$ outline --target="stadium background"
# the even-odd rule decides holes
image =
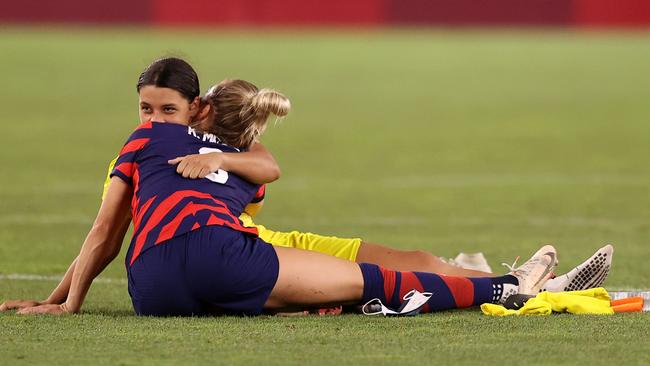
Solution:
[[[96,213],[105,167],[136,122],[134,79],[153,58],[169,54],[185,57],[198,69],[203,88],[225,77],[240,77],[287,92],[295,106],[290,116],[269,130],[264,140],[282,166],[283,178],[269,187],[268,203],[259,221],[278,230],[297,229],[348,236],[451,256],[461,251],[483,251],[496,271],[500,262],[531,254],[541,243],[554,242],[560,253],[560,271],[566,270],[604,243],[613,242],[617,249],[608,288],[649,288],[650,192],[648,102],[650,95],[650,2],[639,0],[544,0],[238,1],[4,1],[0,3],[0,98],[3,107],[0,176],[0,298],[44,298],[75,256]],[[550,318],[490,319],[473,310],[427,315],[409,319],[379,319],[356,316],[292,318],[135,319],[127,295],[122,257],[109,266],[91,290],[82,315],[58,318],[0,315],[0,364],[331,364],[510,364],[524,361],[535,364],[648,364],[648,315],[633,314],[608,317],[555,316]]]
[[[4,1],[0,21],[11,22],[65,22],[88,23],[130,23],[142,25],[371,25],[379,26],[403,25],[444,25],[449,26],[474,25],[564,26],[587,27],[642,27],[650,24],[650,3],[643,0],[529,0],[525,1],[507,0],[361,0],[354,1],[338,0],[323,1],[311,0],[243,0],[239,1],[177,0],[149,0],[141,1],[118,0],[107,2],[76,0],[64,0],[50,1],[29,0],[16,2]]]

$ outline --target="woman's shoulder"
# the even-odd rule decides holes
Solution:
[[[136,133],[142,134],[143,132],[148,134],[152,138],[158,142],[167,145],[181,145],[186,146],[190,145],[199,148],[203,151],[208,152],[220,151],[221,152],[240,152],[244,151],[226,144],[216,135],[212,133],[202,131],[194,127],[177,123],[155,122],[148,122],[136,128]]]

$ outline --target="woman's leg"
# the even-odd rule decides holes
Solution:
[[[324,306],[336,304],[359,304],[378,297],[387,306],[397,308],[401,304],[403,295],[412,289],[434,293],[422,311],[435,311],[473,306],[488,302],[498,302],[508,296],[519,292],[521,284],[526,294],[536,292],[550,276],[555,264],[555,249],[548,246],[543,248],[511,275],[489,278],[474,278],[438,275],[433,273],[396,271],[384,269],[374,264],[358,264],[319,253],[288,248],[275,247],[279,262],[279,274],[275,285],[265,305],[266,309],[274,310],[299,306]]]
[[[430,253],[423,251],[405,251],[387,247],[382,245],[365,242],[361,242],[356,259],[356,263],[372,263],[387,268],[400,271],[413,271],[428,272],[454,276],[477,277],[494,277],[495,275],[491,273],[465,269],[446,263],[439,258]]]
[[[383,245],[365,242],[357,238],[341,238],[297,231],[285,232],[271,230],[261,225],[254,224],[250,216],[242,215],[242,219],[247,226],[253,226],[257,227],[260,237],[266,242],[275,246],[295,248],[318,252],[359,263],[371,263],[395,270],[429,272],[457,276],[486,277],[493,277],[495,274],[484,272],[464,269],[444,262],[438,257],[430,253],[422,251],[407,251],[391,248]]]
[[[296,307],[311,307],[350,304],[359,303],[362,299],[364,282],[360,267],[357,263],[341,259],[317,252],[283,247],[274,247],[279,261],[279,272],[277,281],[270,296],[265,305],[265,309],[284,309]]]

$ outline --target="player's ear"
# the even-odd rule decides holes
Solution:
[[[190,116],[192,119],[196,119],[196,118],[200,111],[201,107],[201,99],[200,97],[196,97],[190,104],[189,108]]]
[[[198,121],[204,120],[208,118],[210,114],[211,110],[211,104],[201,100],[198,107],[198,111],[194,119]]]

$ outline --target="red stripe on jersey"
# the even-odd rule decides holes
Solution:
[[[139,228],[141,222],[144,215],[147,211],[157,196],[154,196],[149,199],[146,203],[139,208],[135,214],[136,215],[132,215],[134,224],[134,232],[137,232]],[[135,206],[138,207],[140,206]]]
[[[387,303],[390,301],[394,293],[396,281],[396,275],[395,271],[384,269],[383,267],[379,267],[381,273],[384,279],[384,292]]]
[[[130,263],[132,264],[139,255],[146,242],[148,234],[164,219],[166,215],[178,205],[180,201],[186,198],[199,198],[212,200],[218,207],[210,206],[211,210],[228,216],[233,222],[231,223],[224,220],[225,225],[241,232],[258,235],[258,231],[255,227],[247,228],[241,225],[239,219],[232,214],[224,203],[216,199],[209,194],[191,190],[182,190],[174,193],[161,202],[154,210],[152,214],[149,218],[145,226],[137,235],[135,239],[135,243]],[[146,212],[140,209],[142,216]]]
[[[265,196],[265,189],[266,185],[262,185],[257,192],[254,197],[255,199],[259,199]]]
[[[246,227],[241,225],[239,220],[237,218],[237,221],[233,222],[229,222],[227,221],[225,222],[226,226],[238,231],[250,234],[255,236],[259,236],[259,233],[256,227]]]
[[[211,215],[207,223],[207,226],[214,225],[227,226],[241,232],[251,234],[256,236],[260,235],[256,227],[246,227],[241,225],[238,220],[235,222],[230,222],[219,218],[213,215]]]
[[[420,292],[425,292],[424,288],[422,284],[419,279],[414,272],[401,272],[401,280],[399,298],[400,302],[406,294],[410,291],[414,289]],[[429,313],[429,306],[428,301],[422,309],[422,313]]]
[[[178,191],[168,197],[155,208],[146,225],[137,235],[131,261],[131,265],[139,255],[146,241],[146,238],[150,231],[154,229],[171,210],[183,199],[190,196],[192,191]]]
[[[217,217],[211,214],[207,222],[206,226],[216,225],[221,226],[227,226],[241,232],[251,234],[256,236],[260,235],[256,227],[245,227],[239,224],[239,220],[235,223],[224,220]]]
[[[190,215],[194,216],[198,212],[202,210],[208,210],[217,213],[228,213],[227,208],[219,207],[215,207],[210,205],[200,204],[189,202],[176,216],[175,218],[163,227],[158,237],[155,242],[156,244],[167,240],[172,238],[175,234],[183,221]],[[196,228],[192,228],[193,231]]]
[[[136,130],[145,129],[151,129],[152,127],[152,121],[148,121],[148,122],[142,124],[137,127]]]
[[[119,156],[121,156],[127,153],[128,153],[142,149],[150,140],[150,138],[142,138],[138,139],[135,139],[127,143],[122,149],[119,154]]]
[[[141,207],[140,204],[141,200],[138,194],[140,176],[139,175],[139,166],[134,162],[133,171],[133,175],[132,179],[133,187],[133,196],[131,204],[132,206],[132,219],[134,222],[134,229],[137,229],[138,226],[135,225],[135,220],[138,215],[138,211]]]
[[[194,191],[195,197],[212,200],[214,202],[218,205],[225,208],[225,211],[221,212],[222,213],[226,215],[234,222],[239,223],[239,221],[238,217],[234,216],[230,211],[225,203],[219,200],[215,199],[212,195],[205,193]],[[257,233],[257,231],[254,232]]]
[[[139,167],[137,163],[134,163],[133,168],[133,176],[132,178],[134,190],[134,195],[137,195],[138,190],[139,186],[139,178],[140,180],[139,171]]]
[[[198,222],[194,224],[191,230],[192,230],[192,231],[197,229],[201,227],[199,223]]]
[[[209,226],[214,225],[224,225],[225,221],[225,220],[217,218],[217,217],[212,214],[211,214],[207,222],[208,227]]]
[[[445,283],[450,290],[454,299],[458,308],[463,308],[469,307],[473,305],[474,297],[474,286],[471,280],[464,277],[459,277],[440,275],[441,278]]]
[[[132,178],[133,174],[134,167],[134,163],[124,162],[115,167],[114,169],[119,171],[129,178]]]

